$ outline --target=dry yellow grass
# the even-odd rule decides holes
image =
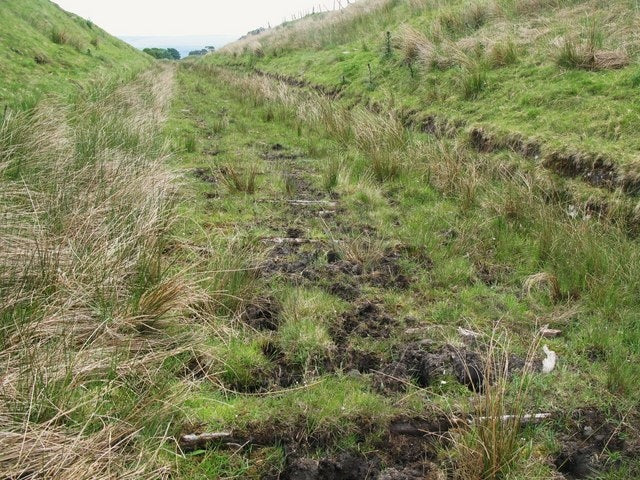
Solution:
[[[114,408],[109,398],[125,387],[131,375],[143,384],[152,385],[155,373],[165,359],[191,349],[190,338],[163,333],[162,319],[172,317],[182,318],[200,296],[181,275],[165,278],[159,256],[171,223],[171,195],[175,178],[165,165],[166,153],[158,139],[158,128],[165,119],[173,85],[173,70],[158,67],[121,86],[91,86],[93,98],[64,108],[54,99],[42,101],[35,111],[4,116],[0,131],[0,167],[4,175],[0,189],[0,286],[2,290],[0,310],[15,321],[2,323],[4,348],[0,355],[0,470],[10,478],[165,478],[168,472],[138,439],[144,408],[158,408],[154,395],[145,396],[128,412],[107,413]]]

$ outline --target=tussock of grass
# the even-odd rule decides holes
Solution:
[[[406,134],[404,128],[396,118],[390,115],[388,117],[372,115],[364,110],[356,111],[353,117],[353,127],[356,146],[369,158],[372,171],[376,179],[381,182],[396,178],[401,172],[403,168],[405,142]]]
[[[476,99],[481,94],[488,84],[488,77],[486,69],[484,65],[478,64],[468,68],[464,68],[459,81],[462,95],[464,99],[471,100]]]
[[[251,167],[245,170],[239,170],[238,167],[232,166],[228,166],[220,170],[225,183],[231,192],[251,194],[255,194],[256,190],[258,171],[255,167]]]
[[[603,46],[605,39],[605,34],[600,24],[596,21],[591,21],[583,33],[584,38],[580,39],[565,36],[557,54],[556,61],[558,65],[567,68],[576,68],[590,70],[620,69],[630,64],[630,60],[628,54],[623,50],[603,50]]]
[[[50,35],[52,42],[57,44],[59,45],[63,45],[68,44],[70,39],[68,35],[64,30],[60,30],[56,28],[53,28]]]
[[[519,54],[518,47],[513,40],[510,39],[505,41],[494,44],[491,48],[488,55],[491,66],[495,68],[498,67],[503,67],[514,64],[519,60]]]
[[[471,425],[460,429],[454,433],[454,448],[450,454],[454,464],[454,479],[469,480],[478,478],[495,480],[505,478],[514,473],[526,462],[525,444],[522,439],[523,420],[525,413],[525,404],[532,375],[531,368],[534,354],[538,346],[538,342],[534,341],[525,362],[524,370],[520,373],[514,390],[510,377],[508,347],[504,339],[500,339],[494,331],[487,349],[482,375],[485,380],[483,390],[475,403]]]
[[[3,451],[2,471],[11,476],[26,474],[52,478],[90,477],[103,479],[111,475],[157,478],[159,465],[151,460],[158,441],[147,443],[145,435],[162,439],[177,413],[167,400],[172,397],[156,376],[163,361],[189,349],[188,335],[167,335],[165,320],[186,311],[200,297],[184,277],[167,275],[161,256],[172,214],[170,198],[172,176],[162,163],[165,154],[156,132],[164,116],[173,78],[170,70],[147,72],[130,85],[97,87],[93,96],[61,109],[55,102],[42,102],[35,111],[8,115],[0,125],[2,192],[0,196],[0,213],[6,220],[0,229],[2,299],[0,321],[4,373],[0,411],[4,419],[0,439]],[[127,140],[119,135],[123,129],[130,134]],[[155,412],[156,421],[149,421],[149,411]]]
[[[401,51],[404,62],[411,65],[418,62],[427,65],[431,62],[435,47],[425,34],[418,30],[408,25],[403,25],[400,30],[399,34],[401,43]]]

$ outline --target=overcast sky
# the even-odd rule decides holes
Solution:
[[[276,25],[295,14],[311,12],[312,7],[333,8],[335,0],[53,0],[63,8],[93,21],[113,35],[122,36],[210,35],[241,35],[260,26]]]

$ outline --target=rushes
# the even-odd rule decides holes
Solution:
[[[525,405],[535,353],[538,349],[539,339],[534,340],[531,345],[523,369],[519,374],[519,378],[513,378],[509,358],[508,342],[494,330],[485,355],[482,377],[484,380],[481,394],[476,402],[471,426],[461,428],[454,433],[454,446],[451,454],[455,471],[454,478],[461,480],[483,479],[494,480],[505,478],[518,469],[525,456],[521,432],[525,410]],[[475,367],[468,366],[469,371]]]
[[[0,283],[3,293],[0,303],[0,360],[4,367],[0,391],[0,415],[5,415],[0,430],[0,470],[11,476],[30,475],[43,478],[157,478],[163,475],[156,467],[153,452],[146,452],[144,463],[136,455],[146,448],[138,433],[143,430],[160,442],[177,413],[161,402],[167,399],[156,374],[165,359],[185,350],[185,336],[166,336],[160,320],[187,311],[198,296],[182,276],[167,276],[161,258],[172,217],[171,195],[173,177],[164,166],[164,146],[157,132],[164,117],[173,74],[168,69],[145,73],[129,84],[105,83],[66,109],[52,101],[41,102],[34,111],[7,115],[0,126],[0,217]]]
[[[622,50],[603,50],[605,35],[598,22],[592,21],[586,29],[586,33],[581,40],[566,36],[562,41],[556,56],[556,63],[560,66],[566,68],[574,68],[592,70],[619,69],[627,66],[630,62],[628,54]]]
[[[381,182],[393,179],[399,175],[403,168],[406,143],[406,132],[403,126],[397,118],[391,114],[387,116],[375,115],[360,109],[353,114],[353,128],[357,147],[369,158],[372,172],[377,180]]]
[[[243,171],[240,170],[233,166],[227,166],[220,170],[224,181],[228,188],[231,192],[253,194],[256,192],[256,182],[258,174],[258,170],[255,166]]]
[[[477,98],[485,88],[488,82],[487,69],[482,63],[478,63],[478,64],[463,68],[459,81],[462,95],[466,100],[472,100]]]
[[[494,44],[489,51],[489,61],[492,67],[504,67],[516,63],[519,57],[518,47],[512,39],[508,39],[508,40]]]

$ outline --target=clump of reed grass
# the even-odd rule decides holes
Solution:
[[[192,133],[191,133],[184,135],[182,142],[184,150],[187,153],[194,153],[197,151],[198,145],[196,136]]]
[[[590,23],[587,29],[586,37],[581,40],[567,36],[563,39],[556,56],[556,62],[560,67],[593,70],[620,69],[630,64],[630,59],[627,53],[623,50],[604,50],[603,47],[605,36],[604,32],[598,22],[594,21]]]
[[[390,113],[388,116],[374,115],[362,109],[353,114],[353,127],[356,145],[369,159],[372,172],[375,178],[382,182],[396,178],[402,171],[405,159],[406,137],[406,132],[400,121]]]
[[[232,166],[227,166],[220,169],[220,172],[227,187],[231,192],[238,193],[254,194],[256,191],[258,173],[258,169],[254,167],[245,170],[241,170]]]
[[[488,59],[491,66],[495,68],[498,67],[502,67],[514,64],[518,61],[519,55],[518,47],[513,40],[510,39],[505,41],[496,43],[489,48]]]
[[[463,67],[459,79],[459,84],[463,98],[470,100],[477,99],[485,89],[488,83],[488,72],[485,64],[481,62],[476,62],[478,63]]]
[[[342,163],[341,159],[333,157],[326,162],[326,165],[322,175],[322,184],[324,189],[328,192],[333,192],[338,186],[342,169]]]
[[[526,417],[525,405],[531,377],[534,356],[539,344],[539,338],[535,338],[530,347],[523,370],[517,373],[517,377],[513,376],[509,353],[509,343],[506,337],[494,330],[484,355],[481,377],[483,381],[479,396],[473,404],[471,417],[468,424],[463,426],[460,422],[453,433],[453,447],[448,453],[454,472],[453,478],[461,480],[483,479],[494,480],[505,478],[511,473],[516,472],[527,459],[521,430]],[[478,366],[474,365],[466,367],[470,376]]]

